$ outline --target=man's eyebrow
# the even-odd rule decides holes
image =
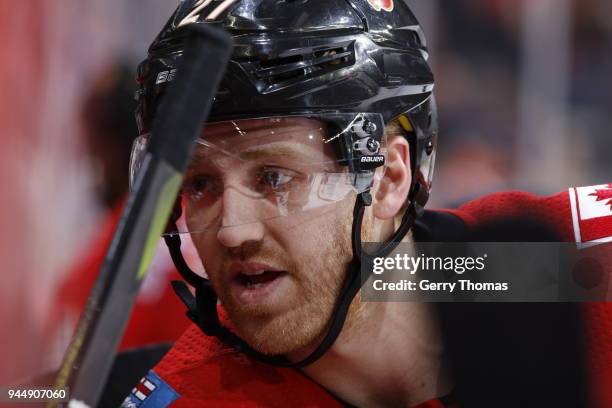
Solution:
[[[297,164],[302,164],[307,165],[311,164],[332,163],[336,161],[327,156],[322,152],[310,146],[299,144],[289,144],[281,142],[262,146],[260,145],[247,148],[233,157],[242,161],[249,161],[271,159],[280,159],[289,160]],[[196,149],[190,163],[190,168],[206,165],[214,166],[215,158],[219,158],[226,155],[216,153],[213,149],[204,148],[204,152],[200,149]]]
[[[279,158],[292,159],[299,163],[303,163],[317,159],[321,159],[320,153],[311,148],[305,146],[301,146],[296,149],[297,146],[290,146],[292,147],[280,144],[279,145],[267,146],[260,146],[247,149],[240,154],[240,158],[246,160],[266,158]]]
[[[190,167],[199,165],[203,163],[207,163],[209,162],[210,154],[202,152],[201,149],[198,148],[197,147],[192,156],[189,166]]]

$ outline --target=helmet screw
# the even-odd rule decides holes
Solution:
[[[371,134],[375,132],[377,128],[375,123],[372,122],[368,120],[366,120],[366,122],[364,124],[364,129],[366,132]]]
[[[367,145],[368,150],[372,153],[374,153],[378,152],[380,145],[377,141],[372,138],[369,138]]]
[[[434,147],[432,140],[428,141],[426,148],[426,153],[427,155],[431,155],[433,151]]]

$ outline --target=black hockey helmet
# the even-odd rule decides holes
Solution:
[[[421,213],[429,195],[435,155],[437,124],[436,109],[433,95],[434,79],[427,62],[428,53],[423,33],[415,17],[403,0],[183,0],[149,49],[148,57],[138,68],[139,82],[137,120],[141,137],[148,133],[163,95],[176,74],[176,68],[181,57],[188,28],[193,24],[212,24],[228,31],[234,38],[234,50],[212,108],[208,123],[258,118],[303,116],[335,119],[357,114],[348,124],[376,114],[383,125],[395,121],[402,128],[410,144],[413,180],[408,200],[409,205],[400,228],[376,256],[390,252],[406,233]],[[221,325],[216,314],[216,295],[207,281],[190,272],[180,253],[179,234],[169,234],[166,239],[177,267],[188,282],[196,287],[197,306],[191,302],[191,316],[204,331],[267,362],[290,365],[279,358],[260,355]],[[359,288],[359,262],[367,255],[361,251],[360,234],[363,209],[372,201],[367,188],[358,190],[353,227],[354,262],[326,339],[313,354],[297,365],[312,363],[329,348],[340,331],[349,305]],[[340,145],[339,155],[343,158],[354,158],[357,142]],[[188,290],[179,288],[183,298],[188,297]]]

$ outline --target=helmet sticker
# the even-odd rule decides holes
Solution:
[[[368,3],[377,11],[384,10],[388,12],[390,12],[394,9],[394,5],[393,0],[368,0]]]
[[[172,69],[172,70],[160,72],[157,76],[155,84],[158,85],[167,82],[171,82],[173,81],[176,74],[177,69]]]
[[[197,0],[193,6],[193,10],[178,23],[177,27],[179,27],[199,21],[201,19],[211,21],[219,17],[227,8],[233,4],[237,0]],[[207,12],[206,16],[202,15]]]

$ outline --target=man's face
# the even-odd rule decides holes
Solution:
[[[216,147],[200,149],[186,174],[185,190],[191,192],[183,200],[187,223],[193,240],[211,281],[238,334],[254,348],[266,354],[287,354],[313,345],[318,339],[330,318],[352,254],[350,238],[354,193],[346,194],[346,186],[341,182],[333,187],[324,183],[328,176],[344,171],[337,166],[333,152],[324,142],[327,136],[320,122],[307,119],[284,119],[274,123],[254,120],[215,125],[204,132],[207,142]]]

